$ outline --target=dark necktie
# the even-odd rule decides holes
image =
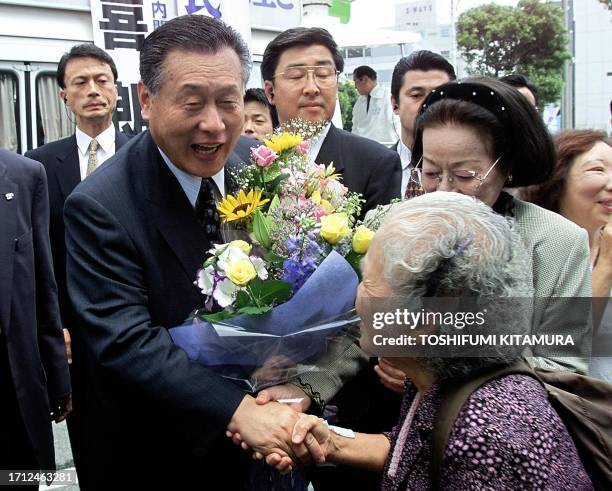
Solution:
[[[371,99],[371,95],[369,94],[368,93],[367,98],[366,113],[370,112],[369,111],[369,108]]]
[[[220,220],[216,201],[214,197],[215,184],[212,178],[202,178],[201,184],[195,207],[195,212],[197,219],[206,235],[212,243],[221,243],[220,224]]]

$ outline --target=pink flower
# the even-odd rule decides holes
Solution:
[[[295,149],[295,153],[299,156],[302,156],[307,154],[309,149],[310,144],[309,140],[305,140],[298,144]]]
[[[278,157],[276,153],[265,145],[262,145],[256,148],[251,148],[251,153],[254,159],[256,164],[261,167],[267,167],[271,165]]]
[[[328,214],[328,212],[324,209],[321,207],[315,207],[313,211],[313,214],[317,222],[320,222],[321,218],[321,217],[329,215]]]

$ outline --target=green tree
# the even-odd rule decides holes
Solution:
[[[457,26],[457,43],[462,55],[468,63],[468,73],[475,75],[483,75],[497,77],[512,73],[522,73],[537,86],[542,105],[560,100],[563,83],[563,70],[565,61],[570,57],[567,51],[567,34],[564,24],[563,11],[558,5],[543,3],[539,0],[520,0],[516,7],[487,4],[467,10],[459,18]]]
[[[343,127],[346,131],[352,131],[352,109],[359,95],[352,82],[345,82],[347,83],[340,84],[338,94],[342,117]]]

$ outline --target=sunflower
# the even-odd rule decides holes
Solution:
[[[262,190],[256,189],[251,189],[246,195],[242,188],[237,196],[228,195],[222,202],[218,204],[217,208],[221,216],[222,222],[225,223],[238,220],[241,220],[250,216],[260,207],[267,203],[270,199],[261,199]]]
[[[292,133],[284,133],[281,135],[275,134],[269,139],[264,139],[264,144],[278,154],[280,154],[285,150],[291,149],[295,147],[303,141],[302,136]]]

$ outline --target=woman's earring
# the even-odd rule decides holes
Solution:
[[[508,178],[507,179],[507,183],[510,184],[512,183],[513,178],[512,174],[509,174]]]

